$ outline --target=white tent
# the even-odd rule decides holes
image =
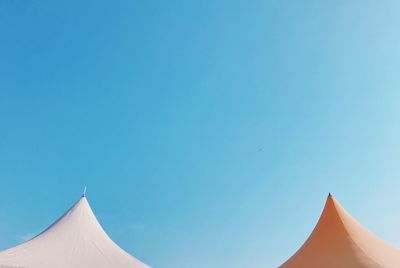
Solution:
[[[0,268],[107,268],[150,268],[148,266],[131,256],[115,244],[104,231],[93,213],[85,196],[82,196],[68,211],[53,224],[39,235],[28,241],[10,249],[0,252]]]
[[[364,268],[400,268],[400,251],[388,244],[361,225],[330,195],[329,195],[321,216],[315,228],[309,237],[300,249],[287,261],[279,268]]]

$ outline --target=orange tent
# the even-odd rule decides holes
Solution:
[[[400,268],[400,251],[388,244],[361,225],[339,204],[331,194],[329,194],[322,214],[315,228],[309,237],[300,249],[279,268],[380,268]]]

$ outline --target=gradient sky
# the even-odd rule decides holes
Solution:
[[[2,0],[0,4],[0,208],[0,247],[5,248],[20,242],[45,228],[79,198],[84,186],[88,185],[88,199],[102,224],[114,240],[129,252],[156,268],[263,268],[276,267],[290,256],[304,241],[316,223],[329,191],[363,224],[389,242],[400,247],[400,163],[400,1],[293,1],[241,0],[185,1],[133,0],[98,1]]]

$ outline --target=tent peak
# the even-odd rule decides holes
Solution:
[[[384,267],[389,268],[400,267],[400,251],[388,244],[368,230],[349,214],[333,196],[329,194],[325,205],[321,215],[314,229],[302,246],[292,257],[279,267],[282,268],[313,267],[356,267],[371,268]]]
[[[82,194],[82,197],[86,197],[87,187],[88,186],[85,186]]]
[[[71,268],[85,268],[89,267],[104,268],[118,267],[119,268],[151,268],[123,250],[117,244],[111,240],[98,221],[89,204],[84,191],[83,196],[68,209],[64,214],[45,230],[32,239],[9,249],[0,252],[0,267],[12,267]]]
[[[331,203],[331,202],[335,204],[337,202],[334,196],[329,192],[326,202],[327,203]]]

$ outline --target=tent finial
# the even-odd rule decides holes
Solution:
[[[86,197],[86,194],[87,188],[85,185],[84,190],[82,196],[82,197]]]

